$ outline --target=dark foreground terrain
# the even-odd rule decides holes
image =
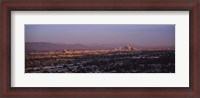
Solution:
[[[98,50],[89,50],[87,51],[76,51],[54,52],[38,52],[26,53],[25,60],[25,72],[28,73],[175,73],[175,51],[173,50],[152,50],[130,51],[120,51]]]

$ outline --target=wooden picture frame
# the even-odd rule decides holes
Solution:
[[[86,1],[78,0],[26,0],[6,0],[1,2],[1,41],[1,64],[0,62],[1,70],[0,72],[1,76],[1,97],[23,97],[27,96],[38,97],[48,97],[52,96],[67,97],[120,97],[149,98],[153,98],[156,97],[161,98],[165,97],[176,98],[200,98],[200,86],[199,58],[199,4],[200,0],[84,0]],[[190,13],[190,58],[190,87],[11,87],[11,47],[12,49],[11,42],[11,11],[189,11]]]

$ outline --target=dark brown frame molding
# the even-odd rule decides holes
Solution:
[[[200,98],[200,81],[199,53],[199,19],[199,0],[5,0],[1,2],[1,21],[0,30],[1,28],[0,37],[0,52],[0,68],[1,68],[0,72],[1,78],[0,83],[1,81],[0,90],[0,97],[25,97],[29,96],[34,97],[91,97],[120,97],[149,98],[156,98],[154,97],[163,98]],[[189,11],[190,13],[190,59],[190,87],[186,88],[187,87],[153,87],[149,88],[141,87],[95,87],[34,87],[11,87],[11,47],[12,49],[11,42],[11,11],[62,11],[60,10],[69,11]]]

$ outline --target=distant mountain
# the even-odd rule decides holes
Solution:
[[[123,50],[132,50],[141,49],[141,48],[143,49],[150,48],[154,49],[159,48],[175,48],[173,47],[146,47],[138,46],[134,45],[134,48],[132,45],[124,43],[120,44],[99,44],[97,43],[85,45],[81,44],[61,44],[57,43],[43,42],[26,42],[25,45],[25,51],[27,52],[44,51],[61,51],[66,49],[67,50],[84,50],[101,49],[106,49]],[[122,46],[124,47],[121,47]]]
[[[110,47],[98,45],[91,45],[75,44],[61,44],[46,42],[26,42],[25,44],[25,48],[26,52],[35,51],[58,51],[66,49],[69,50],[83,50],[98,49],[110,49],[114,47]]]

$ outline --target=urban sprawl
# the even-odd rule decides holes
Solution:
[[[55,51],[33,52],[29,52],[25,54],[25,72],[28,73],[175,73],[175,50],[170,48],[166,49],[137,49],[131,46],[132,45],[128,45],[126,46],[108,50],[69,50]]]

